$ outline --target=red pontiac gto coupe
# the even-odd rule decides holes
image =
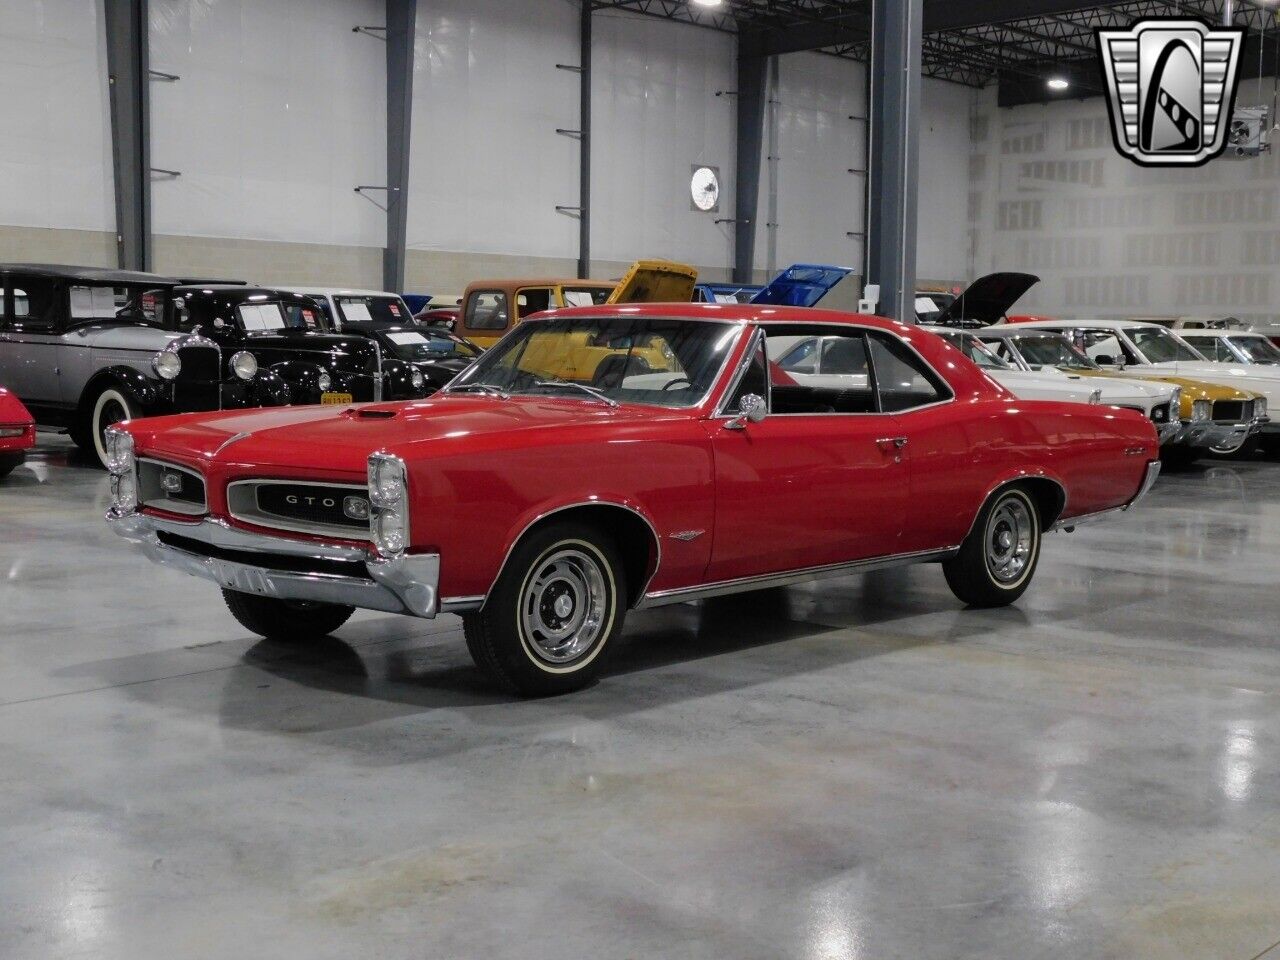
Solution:
[[[460,612],[472,657],[495,681],[527,695],[579,688],[595,676],[628,611],[908,562],[939,562],[956,597],[973,606],[1008,605],[1024,592],[1036,567],[1043,532],[1128,508],[1149,489],[1159,470],[1157,434],[1145,416],[1118,408],[1017,400],[943,340],[924,330],[871,316],[754,305],[651,304],[566,309],[520,324],[440,393],[421,401],[175,416],[127,424],[111,433],[112,526],[157,561],[216,582],[240,624],[266,637],[301,638],[333,632],[359,607],[426,617]],[[771,376],[765,338],[816,334],[839,354],[815,387]]]
[[[21,401],[6,389],[0,387],[0,478],[5,477],[24,462],[26,451],[36,444],[36,432],[33,418]]]

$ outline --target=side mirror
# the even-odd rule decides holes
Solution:
[[[746,394],[739,400],[738,415],[725,423],[725,429],[741,430],[745,429],[748,423],[758,423],[765,419],[767,412],[767,404],[764,398],[756,394]]]
[[[1099,366],[1116,366],[1116,360],[1112,355],[1101,354],[1093,358],[1094,360]]]

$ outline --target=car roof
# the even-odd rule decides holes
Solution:
[[[0,263],[0,273],[15,273],[50,279],[80,280],[93,283],[152,284],[159,286],[173,286],[179,283],[179,279],[144,272],[85,266],[39,263]]]
[[[1137,327],[1168,329],[1165,325],[1147,321],[1122,319],[1093,319],[1083,318],[1074,320],[1038,320],[1015,325],[1028,329],[1068,329],[1082,327],[1096,327],[1110,329],[1125,329]]]
[[[651,303],[572,307],[538,313],[524,322],[564,317],[627,317],[634,316],[714,322],[730,322],[739,324],[762,323],[802,326],[818,324],[857,324],[896,332],[919,330],[930,332],[927,327],[914,324],[903,324],[885,317],[814,308],[779,306],[764,304],[721,304],[680,302],[676,303]]]
[[[399,298],[400,294],[388,291],[342,287],[300,286],[295,285],[282,285],[272,289],[309,295],[364,296],[394,297]]]
[[[980,338],[1005,338],[1019,336],[1064,336],[1056,327],[1052,329],[1028,323],[1011,325],[1004,324],[985,327],[970,331]]]
[[[257,297],[271,298],[283,296],[290,297],[302,297],[306,296],[284,288],[271,288],[241,285],[219,284],[199,284],[197,285],[185,285],[175,288],[175,294],[182,295],[193,293],[228,295],[231,299],[246,300]]]

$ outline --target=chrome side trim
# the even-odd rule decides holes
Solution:
[[[644,521],[652,536],[655,552],[654,569],[638,593],[641,597],[645,596],[644,592],[660,568],[662,555],[661,540],[652,522],[635,508],[613,501],[589,500],[567,504],[539,514],[530,520],[512,541],[505,554],[492,583],[482,598],[479,608],[483,606],[497,581],[502,575],[514,549],[533,526],[546,518],[567,510],[588,506],[613,507],[628,511]]]
[[[1148,494],[1158,478],[1162,464],[1158,459],[1149,461],[1142,483],[1134,497],[1120,506],[1059,521],[1049,528],[1049,532],[1060,531],[1071,532],[1078,526],[1091,524],[1128,510],[1139,502]]]
[[[479,596],[441,598],[439,606],[440,613],[458,613],[479,610],[483,605],[486,596],[478,595]]]
[[[214,517],[192,523],[165,520],[144,514],[108,512],[106,518],[111,528],[123,538],[138,545],[152,561],[210,581],[222,588],[278,599],[316,601],[429,618],[436,616],[440,560],[439,554],[406,555],[392,559],[378,558],[365,548],[291,540],[239,530]],[[347,576],[341,574],[283,570],[269,564],[271,554],[322,560],[362,563],[369,577]],[[216,548],[264,555],[262,565],[205,554],[164,543],[158,535],[168,533]]]
[[[257,489],[262,486],[281,485],[339,488],[363,491],[368,501],[368,485],[272,479],[245,479],[228,484],[226,497],[228,513],[232,518],[266,528],[324,536],[335,536],[343,539],[369,540],[371,535],[368,525],[361,527],[351,527],[291,520],[259,509],[257,502]]]
[[[643,609],[768,588],[838,577],[908,564],[947,560],[959,552],[959,546],[935,550],[918,551],[795,570],[646,593],[635,609]]]

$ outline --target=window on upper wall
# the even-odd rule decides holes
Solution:
[[[953,396],[950,389],[909,346],[896,338],[880,331],[868,331],[871,359],[881,413],[901,412],[949,399]]]
[[[471,295],[465,307],[463,322],[465,328],[473,330],[505,330],[508,324],[508,307],[506,293],[499,291],[480,291]]]

